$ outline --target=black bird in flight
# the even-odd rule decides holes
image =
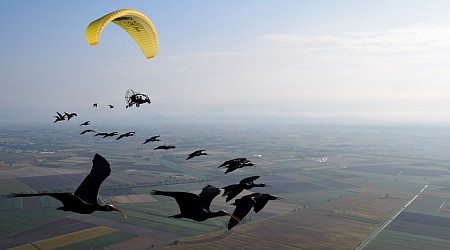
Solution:
[[[279,197],[273,196],[269,194],[253,193],[254,194],[247,195],[235,200],[236,201],[232,205],[236,206],[235,211],[234,209],[233,215],[239,219],[233,217],[229,219],[228,226],[228,230],[232,229],[235,226],[248,214],[253,207],[255,214],[262,210],[269,200],[280,200],[283,198]]]
[[[171,216],[169,217],[176,218],[184,218],[191,219],[197,221],[204,221],[210,218],[222,216],[229,216],[233,218],[237,221],[240,221],[239,218],[223,210],[215,212],[210,211],[210,206],[213,199],[220,193],[220,189],[210,185],[206,185],[202,190],[200,195],[195,194],[186,192],[178,192],[160,191],[154,190],[152,194],[155,195],[159,195],[168,196],[174,198],[179,206],[180,212],[179,214]]]
[[[78,126],[85,126],[90,125],[90,121],[87,121],[83,123]]]
[[[97,197],[98,199],[98,191],[101,184],[111,173],[110,165],[107,160],[100,155],[96,154],[93,159],[93,166],[91,171],[76,190],[74,193],[69,192],[63,193],[45,193],[23,194],[14,194],[10,196],[15,197],[42,196],[48,195],[64,203],[62,207],[57,208],[58,210],[69,211],[82,214],[90,214],[96,211],[107,211],[105,212],[115,211],[120,213],[127,218],[126,214],[117,208],[110,204],[102,205],[98,204]]]
[[[114,106],[110,104],[108,105],[110,108],[114,108]]]
[[[77,114],[75,113],[70,113],[64,112],[66,117],[67,117],[67,120],[69,120],[75,116],[77,116]]]
[[[222,196],[227,196],[226,201],[227,202],[231,200],[239,194],[245,189],[245,190],[249,190],[254,187],[269,187],[271,186],[263,183],[257,184],[253,182],[261,176],[252,176],[241,180],[239,184],[235,184],[229,185],[223,188],[224,192]]]
[[[159,146],[153,149],[156,150],[161,149],[166,150],[173,149],[177,147],[170,145],[162,145],[160,146]]]
[[[126,132],[126,133],[119,135],[119,137],[115,139],[118,140],[124,137],[134,136],[135,132]]]
[[[234,162],[244,162],[248,160],[245,158],[234,158],[236,159],[228,160],[226,161],[219,166],[219,168],[233,163]]]
[[[56,112],[57,114],[57,116],[53,116],[57,119],[53,122],[55,123],[59,121],[61,121],[65,120],[65,115],[60,114],[62,113]]]
[[[105,133],[103,136],[103,138],[110,137],[118,135],[118,132],[111,132],[109,133]]]
[[[93,107],[97,107],[98,105],[99,104],[95,103],[94,102]]]
[[[242,163],[238,162],[234,162],[232,163],[227,166],[224,166],[228,169],[225,171],[225,175],[226,174],[235,170],[239,168],[241,168],[245,166],[250,166],[247,164],[252,164],[254,163],[246,162]]]
[[[105,132],[101,132],[94,135],[95,136],[103,136],[103,138],[110,137],[114,136],[118,134],[118,132],[110,132],[112,133]]]
[[[143,144],[145,144],[149,142],[161,141],[159,139],[160,135],[156,135],[158,136],[154,136],[147,139],[145,141]]]
[[[83,131],[79,134],[84,134],[90,132],[96,132],[94,130],[88,129]]]
[[[206,150],[199,150],[195,151],[193,153],[189,154],[187,158],[185,159],[188,160],[194,157],[203,155],[207,155],[207,153],[204,153],[202,152]]]
[[[240,168],[248,166],[256,166],[256,165],[245,158],[237,158],[232,160],[224,162],[223,164],[219,166],[219,168],[222,167],[228,168],[227,169],[225,173],[226,174]]]

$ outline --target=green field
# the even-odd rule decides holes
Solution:
[[[49,208],[51,209],[20,210],[22,209],[11,209],[1,210],[0,217],[1,224],[0,231],[0,239],[21,231],[38,226],[57,219],[67,216],[67,213]]]
[[[422,250],[420,249],[434,250],[438,250],[447,249],[450,244],[450,240],[444,240],[436,238],[404,233],[399,232],[395,231],[385,230],[376,237],[372,242],[367,245],[364,249],[371,250],[377,250],[375,249],[384,250],[402,250],[415,249]]]
[[[9,179],[0,179],[0,194],[18,193],[25,192],[31,192],[34,190],[17,180],[12,178],[7,178]]]
[[[116,232],[103,236],[73,244],[67,245],[57,249],[64,250],[68,250],[89,249],[101,249],[108,246],[121,242],[129,240],[134,238],[138,236],[131,234],[123,232]]]

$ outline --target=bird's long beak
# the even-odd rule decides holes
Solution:
[[[121,214],[127,219],[127,216],[124,212],[117,208],[113,207],[112,209],[117,212]]]
[[[239,222],[240,222],[240,219],[236,216],[230,213],[226,213],[227,215]]]
[[[284,198],[280,197],[276,197],[276,200],[284,200]]]
[[[270,187],[271,188],[273,186],[266,184],[265,183],[265,187]]]

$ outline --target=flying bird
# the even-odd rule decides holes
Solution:
[[[57,119],[53,122],[55,123],[59,121],[61,121],[65,120],[65,115],[60,114],[62,113],[56,112],[57,114],[57,116],[53,116]]]
[[[227,202],[231,200],[239,194],[245,189],[245,190],[249,190],[253,188],[254,187],[269,187],[271,186],[263,183],[257,184],[253,182],[261,176],[253,176],[242,179],[239,184],[235,184],[229,185],[223,188],[224,192],[222,196],[227,196],[226,201]]]
[[[228,160],[226,161],[219,166],[219,168],[233,163],[234,162],[244,162],[248,160],[245,158],[234,158],[236,159]]]
[[[95,103],[94,102],[93,107],[97,107],[98,105],[99,104]]]
[[[256,166],[256,165],[248,160],[244,161],[246,162],[235,163],[237,162],[231,164],[228,166],[226,172],[225,170],[225,174],[226,174],[235,170],[241,168],[248,166]]]
[[[94,135],[95,136],[103,136],[103,138],[110,137],[114,136],[118,134],[118,132],[110,132],[112,133],[105,132],[101,132]]]
[[[206,150],[199,150],[195,151],[193,153],[189,154],[187,158],[185,159],[188,160],[194,157],[203,155],[207,155],[207,153],[204,153],[202,152]]]
[[[79,134],[84,134],[90,132],[96,132],[94,130],[88,129],[83,131]]]
[[[90,125],[90,121],[87,121],[83,123],[78,126],[85,126]]]
[[[110,108],[114,108],[114,106],[110,104],[108,105]]]
[[[226,174],[240,168],[248,166],[256,166],[256,165],[245,158],[235,158],[237,159],[230,160],[225,162],[219,166],[219,168],[223,167],[227,168],[226,172],[224,173]]]
[[[199,195],[191,193],[185,192],[177,192],[161,191],[153,190],[152,195],[159,195],[168,196],[175,199],[179,207],[181,213],[168,217],[175,218],[184,218],[191,219],[197,221],[204,221],[210,218],[222,216],[229,216],[235,220],[240,222],[239,218],[223,210],[215,212],[210,211],[210,206],[213,199],[220,193],[220,189],[210,185],[208,185],[203,188],[201,193]]]
[[[279,197],[273,196],[269,194],[253,193],[254,194],[247,195],[235,200],[236,201],[232,205],[236,206],[236,207],[233,213],[234,217],[230,218],[228,225],[228,230],[232,229],[235,226],[248,214],[253,207],[255,214],[262,210],[269,200],[280,200],[283,198]],[[238,219],[234,218],[237,217]]]
[[[160,135],[156,135],[158,136],[154,136],[147,139],[145,141],[143,144],[145,144],[149,142],[160,141],[159,139]]]
[[[115,139],[117,140],[122,139],[120,138],[132,136],[136,133],[134,132],[126,132],[126,133],[119,135],[119,137]]]
[[[110,137],[118,135],[118,132],[111,132],[109,133],[105,133],[103,134],[103,138]]]
[[[64,112],[66,117],[67,117],[67,120],[69,120],[75,116],[77,116],[77,114],[75,113],[70,113]]]
[[[159,146],[153,149],[156,150],[161,149],[166,150],[173,149],[177,147],[170,145],[162,145],[160,146]]]
[[[97,197],[98,199],[98,191],[101,184],[111,173],[110,165],[107,160],[100,155],[96,154],[93,159],[93,166],[90,173],[86,177],[74,193],[69,192],[61,193],[44,193],[22,194],[14,194],[10,196],[15,197],[42,196],[49,196],[59,200],[63,203],[62,207],[57,208],[58,210],[69,211],[82,214],[90,214],[96,211],[107,211],[105,212],[115,211],[120,213],[127,218],[126,214],[117,208],[110,204],[102,205],[98,204]]]

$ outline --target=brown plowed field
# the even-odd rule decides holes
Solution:
[[[291,248],[320,249],[350,249],[358,243],[377,226],[366,222],[334,216],[330,216],[328,213],[311,209],[306,209],[299,212],[288,213],[280,216],[275,216],[269,219],[236,226],[229,234],[218,237],[222,232],[217,231],[212,233],[179,241],[179,244],[168,246],[167,249],[184,249],[188,248],[201,249],[206,249],[219,246],[241,246],[251,249],[287,249]]]
[[[317,209],[326,211],[341,210],[350,211],[354,213],[359,213],[379,217],[386,219],[390,217],[398,208],[405,204],[409,200],[394,198],[382,198],[379,196],[369,195],[365,193],[345,197],[345,199],[333,200],[329,202],[320,204],[314,207]]]
[[[152,248],[158,249],[162,247],[163,246],[168,244],[168,242],[164,240],[157,239],[150,237],[139,236],[130,240],[122,242],[112,245],[108,246],[108,249],[115,250],[131,249],[130,248],[131,245],[133,249],[154,249]]]
[[[69,169],[56,168],[40,167],[31,166],[27,166],[19,169],[6,170],[1,172],[0,178],[11,178],[30,177],[45,176],[56,175],[75,174],[82,173],[86,173],[86,171]]]

